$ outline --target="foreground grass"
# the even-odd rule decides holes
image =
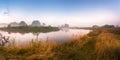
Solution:
[[[34,40],[34,41],[32,40],[28,45],[24,45],[16,46],[12,43],[5,47],[0,47],[0,59],[3,60],[11,60],[9,59],[14,60],[120,60],[120,34],[116,33],[115,27],[114,29],[96,29],[89,33],[89,34],[82,37],[74,37],[76,38],[72,41],[61,44],[57,44],[55,41],[47,42],[49,41],[43,42],[42,42],[39,40]],[[117,30],[118,32],[118,29]]]
[[[12,32],[44,32],[57,31],[60,29],[56,27],[8,27],[6,28],[0,28],[0,30],[2,30]]]

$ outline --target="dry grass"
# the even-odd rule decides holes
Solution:
[[[111,33],[115,31],[115,30],[111,32],[102,29],[98,30],[94,30],[87,35],[80,37],[82,36],[74,36],[72,41],[63,43],[64,44],[58,44],[54,41],[49,42],[47,39],[46,42],[42,42],[39,40],[32,40],[29,44],[17,46],[16,47],[14,41],[12,42],[14,43],[12,43],[6,47],[0,47],[0,59],[3,60],[120,60],[120,35],[115,33]]]
[[[107,60],[111,60],[120,59],[119,56],[120,58],[120,40],[115,37],[117,36],[111,33],[101,33],[97,38],[96,47],[95,52],[97,55],[97,60],[102,60],[100,59]]]

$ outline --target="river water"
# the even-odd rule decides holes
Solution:
[[[9,32],[0,30],[0,33],[4,36],[9,36],[10,37],[9,41],[15,40],[16,44],[22,44],[28,42],[32,40],[38,39],[39,40],[44,41],[49,40],[47,41],[54,40],[57,42],[61,43],[67,41],[72,40],[74,36],[78,36],[81,35],[82,36],[89,33],[91,30],[79,29],[61,29],[63,30],[49,32],[43,33],[44,32],[35,33],[29,32],[31,33],[25,33],[13,32]]]

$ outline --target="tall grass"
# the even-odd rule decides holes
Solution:
[[[11,59],[18,60],[120,60],[120,38],[119,40],[120,35],[118,34],[116,34],[114,33],[115,29],[113,32],[109,32],[112,30],[109,31],[104,29],[98,29],[94,30],[88,34],[84,36],[80,37],[82,36],[76,36],[75,35],[74,40],[73,40],[69,42],[61,43],[63,44],[58,44],[54,41],[49,42],[51,41],[46,40],[46,42],[42,42],[41,40],[32,40],[32,41],[28,43],[30,44],[16,46],[13,44],[9,45],[6,47],[0,47],[0,59],[3,60],[7,60]]]
[[[111,33],[101,33],[97,38],[96,47],[95,51],[97,58],[97,60],[102,60],[100,59],[105,60],[117,60],[115,59],[120,60],[120,40],[115,37],[117,36]]]

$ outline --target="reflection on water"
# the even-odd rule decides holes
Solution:
[[[9,36],[10,37],[10,41],[13,39],[15,39],[16,44],[25,43],[31,41],[32,39],[35,40],[33,39],[38,39],[42,41],[50,40],[54,40],[60,43],[61,42],[65,42],[65,41],[73,39],[73,36],[78,35],[82,35],[86,34],[90,32],[90,30],[76,29],[63,29],[61,30],[52,32],[42,33],[43,32],[37,33],[23,33],[15,32],[17,33],[13,32],[0,31],[1,34],[5,36]]]

